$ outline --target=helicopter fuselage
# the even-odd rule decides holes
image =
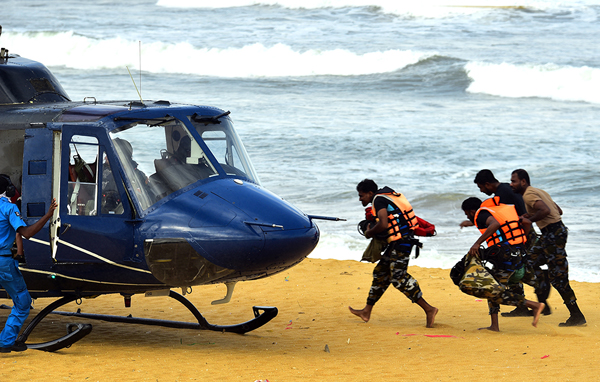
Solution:
[[[0,173],[8,174],[21,191],[21,209],[24,220],[30,225],[43,216],[54,197],[59,205],[47,227],[24,243],[25,260],[20,267],[32,297],[91,296],[108,293],[132,294],[215,283],[225,283],[262,278],[282,271],[302,261],[315,247],[319,239],[319,230],[309,216],[262,187],[228,113],[215,107],[172,104],[166,101],[121,101],[99,102],[93,99],[72,103],[59,83],[43,65],[15,56],[0,58],[0,149],[3,158]],[[0,297],[7,294],[0,289]]]

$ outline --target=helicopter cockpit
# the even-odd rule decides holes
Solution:
[[[259,185],[259,181],[243,146],[228,118],[202,117],[195,114],[189,117],[187,123],[173,117],[148,120],[139,120],[114,130],[109,133],[126,176],[129,180],[142,209],[145,210],[165,197],[198,181],[220,176],[233,176],[246,179]]]

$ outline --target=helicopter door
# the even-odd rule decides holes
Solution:
[[[90,133],[91,128],[63,125],[61,170],[59,207],[60,224],[54,261],[58,263],[97,263],[107,265],[105,269],[109,271],[113,267],[133,267],[142,262],[143,254],[134,254],[134,228],[132,222],[132,212],[118,168],[118,162],[112,151],[106,149],[109,145],[108,138],[103,130],[98,133]]]
[[[32,128],[25,131],[23,158],[22,185],[21,194],[22,194],[21,213],[27,223],[31,225],[45,215],[50,205],[52,197],[56,197],[57,191],[53,190],[54,184],[53,177],[54,161],[60,160],[59,155],[53,155],[53,150],[60,148],[60,132],[44,128]],[[34,263],[44,262],[44,256],[37,256],[34,260],[31,256],[41,254],[48,250],[47,245],[52,241],[48,230],[43,229],[29,240],[24,240],[24,249],[27,262]],[[54,218],[49,223],[53,226]]]

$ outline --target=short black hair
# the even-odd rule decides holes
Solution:
[[[482,202],[479,198],[475,197],[470,197],[463,201],[463,202],[461,207],[463,211],[476,210],[480,208]]]
[[[4,174],[0,174],[0,194],[4,193],[7,189],[8,187],[11,183],[10,178],[9,176]]]
[[[526,181],[527,185],[530,185],[530,178],[526,170],[522,169],[517,169],[512,172],[512,174],[516,174],[520,181],[524,179]]]
[[[358,183],[358,184],[356,188],[358,192],[365,192],[363,193],[369,192],[373,192],[373,193],[377,192],[378,188],[377,184],[372,180],[370,179],[365,179]]]
[[[483,169],[478,172],[474,180],[474,183],[483,185],[486,183],[497,183],[498,181],[494,176],[492,172],[488,169]]]

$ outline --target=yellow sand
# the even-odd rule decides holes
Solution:
[[[600,348],[599,344],[600,284],[571,282],[588,322],[586,327],[561,328],[557,325],[569,318],[567,310],[554,289],[549,300],[553,314],[541,318],[537,329],[531,326],[531,318],[500,318],[500,333],[477,330],[490,324],[486,302],[461,293],[448,277],[449,270],[410,267],[409,272],[419,280],[426,300],[440,310],[433,329],[425,329],[425,316],[421,309],[391,287],[374,308],[371,322],[365,323],[349,313],[347,306],[363,308],[370,284],[373,265],[351,261],[307,260],[287,272],[262,280],[239,283],[229,304],[212,307],[210,301],[224,297],[224,285],[196,287],[188,297],[212,324],[233,324],[251,319],[253,305],[271,305],[279,308],[279,315],[267,325],[245,335],[109,323],[94,320],[92,333],[70,348],[53,353],[31,350],[21,353],[0,354],[1,381],[49,380],[54,381],[253,381],[257,380],[282,381],[481,381],[591,381],[600,379]],[[169,298],[134,296],[131,308],[125,310],[121,296],[105,296],[84,301],[80,308],[85,312],[192,321],[191,315],[177,302]],[[86,320],[53,316],[44,321],[31,335],[30,343],[64,335],[66,323]],[[36,300],[33,315],[51,300]],[[9,311],[1,310],[0,324],[4,322]],[[73,303],[61,309],[73,311],[78,307]],[[531,289],[526,289],[527,296],[533,296]]]

